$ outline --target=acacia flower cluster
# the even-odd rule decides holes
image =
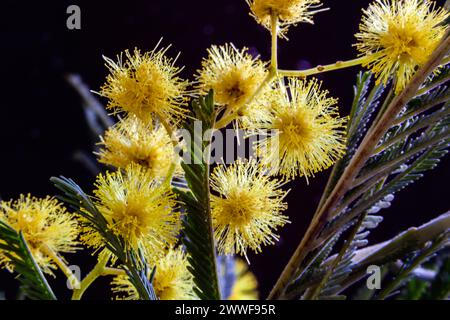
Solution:
[[[289,27],[302,23],[313,23],[313,15],[324,10],[320,0],[246,0],[255,20],[271,32],[272,48],[270,60],[265,62],[260,56],[252,56],[247,48],[238,49],[232,44],[210,46],[193,81],[181,79],[182,68],[176,66],[177,60],[168,56],[168,48],[157,46],[149,52],[143,53],[137,49],[119,54],[116,61],[105,57],[108,74],[99,94],[108,100],[107,109],[119,116],[117,122],[100,137],[98,161],[110,167],[109,171],[98,175],[91,200],[112,234],[122,241],[126,249],[141,254],[156,273],[147,275],[159,299],[196,299],[198,291],[192,270],[191,243],[180,241],[185,235],[181,229],[188,224],[190,211],[181,209],[185,204],[176,196],[186,191],[187,197],[198,205],[188,204],[202,213],[201,223],[209,223],[213,249],[210,255],[242,255],[249,261],[249,251],[260,253],[265,245],[273,245],[280,239],[280,229],[291,221],[285,214],[287,207],[287,184],[297,178],[307,179],[332,166],[346,154],[347,117],[341,115],[336,100],[313,75],[319,73],[361,64],[367,67],[377,76],[380,85],[394,79],[394,96],[402,91],[420,66],[427,61],[448,29],[444,21],[450,16],[446,10],[438,8],[429,0],[376,0],[364,11],[360,29],[356,35],[359,58],[305,70],[282,70],[278,68],[277,40],[284,38]],[[42,199],[22,195],[19,199],[0,203],[0,222],[22,233],[38,265],[49,275],[57,266],[70,278],[65,259],[59,254],[74,252],[82,244],[101,253],[94,273],[88,276],[113,275],[112,289],[119,299],[139,299],[139,293],[122,263],[128,263],[109,258],[113,253],[99,230],[83,214],[69,214],[57,200],[49,197]],[[208,164],[195,166],[180,162],[177,151],[181,144],[175,132],[195,117],[188,105],[189,100],[203,96],[211,92],[214,101],[212,129],[218,131],[231,125],[244,131],[246,137],[264,136],[253,144],[257,157],[250,159],[237,159],[233,164],[219,164],[210,174]],[[236,260],[235,270],[236,278],[229,299],[257,299],[257,282],[244,261]],[[0,237],[0,265],[14,270],[10,256],[1,250],[5,243]],[[74,296],[79,298],[93,280],[88,278]],[[174,177],[182,181],[175,190]],[[205,175],[205,181],[198,177],[198,172]]]

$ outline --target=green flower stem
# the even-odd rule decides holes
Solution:
[[[278,52],[277,48],[278,40],[278,17],[275,15],[271,15],[271,33],[272,37],[271,52],[271,69],[275,72],[277,72],[278,68]]]
[[[164,118],[160,116],[158,116],[158,119],[163,126],[170,137],[173,145],[174,145],[175,148],[178,144],[178,143],[174,137],[174,131],[172,127],[168,121]]]
[[[110,257],[110,254],[106,253],[104,254],[100,253],[98,262],[96,265],[91,271],[81,282],[79,286],[79,289],[75,289],[72,296],[72,300],[80,300],[82,297],[84,293],[93,282],[104,273],[105,269]]]
[[[319,65],[313,68],[305,70],[278,70],[278,73],[283,76],[294,77],[299,77],[303,78],[309,76],[321,73],[355,66],[367,63],[369,58],[365,56],[362,57],[345,61],[337,61],[336,63],[325,65]]]
[[[66,264],[61,257],[50,248],[47,246],[43,246],[43,251],[50,257],[53,262],[55,262],[58,267],[64,274],[70,282],[71,286],[74,287],[78,287],[80,284],[79,280],[76,277]]]
[[[166,185],[170,186],[172,179],[173,176],[175,171],[176,166],[175,162],[172,162],[167,173],[165,178],[163,182],[163,184],[168,184]]]
[[[369,57],[366,56],[346,61],[339,61],[333,64],[322,66],[318,66],[314,68],[306,70],[282,70],[278,69],[278,17],[272,14],[271,19],[271,60],[268,74],[261,84],[257,88],[252,96],[239,108],[237,112],[225,112],[221,119],[216,122],[215,129],[220,129],[225,127],[240,116],[248,105],[257,97],[265,86],[274,78],[279,75],[284,76],[305,77],[324,72],[346,68],[363,64],[368,62],[375,57],[373,55]]]
[[[173,176],[176,168],[175,158],[176,160],[178,156],[178,154],[176,151],[178,146],[178,142],[176,138],[175,137],[174,131],[171,125],[167,121],[167,120],[162,117],[158,117],[158,119],[163,126],[170,137],[173,145],[174,153],[174,158],[163,182],[163,184],[167,184],[170,185]]]
[[[103,276],[112,276],[127,275],[126,271],[123,269],[107,267],[106,267],[102,270],[104,271],[100,274]]]

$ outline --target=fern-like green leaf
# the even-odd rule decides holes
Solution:
[[[209,169],[208,159],[204,159],[203,154],[209,154],[210,141],[203,141],[203,137],[206,131],[214,127],[215,115],[213,93],[211,90],[208,95],[192,101],[192,118],[184,123],[184,127],[190,134],[191,139],[185,158],[191,161],[183,161],[182,165],[189,191],[175,189],[187,213],[184,219],[183,243],[189,256],[190,270],[194,278],[196,294],[202,299],[209,300],[220,300],[220,292],[217,271],[216,252],[214,241],[210,208]],[[201,132],[196,132],[195,120],[201,121],[202,127]]]
[[[393,178],[387,182],[383,188],[369,197],[361,200],[350,210],[340,215],[329,224],[324,233],[328,232],[332,229],[339,228],[338,226],[346,223],[363,212],[372,208],[377,202],[381,201],[387,196],[392,195],[406,187],[421,178],[425,172],[434,169],[440,161],[440,159],[448,153],[447,149],[450,142],[448,138],[439,144],[429,149],[420,156],[400,172],[395,174]]]
[[[432,74],[424,83],[421,87],[417,95],[417,97],[422,97],[430,94],[432,90],[433,90],[450,81],[450,64],[447,64],[439,69],[439,72],[435,73]]]
[[[352,259],[351,274],[333,291],[329,293],[332,295],[338,294],[367,275],[367,267],[371,265],[377,265],[383,268],[382,277],[389,268],[382,267],[398,260],[405,261],[416,255],[420,250],[424,250],[430,248],[429,243],[440,244],[434,247],[434,250],[439,250],[446,245],[448,246],[450,219],[450,214],[446,213],[418,227],[409,229],[399,234],[394,238],[372,246],[355,251]],[[364,297],[359,297],[365,299],[374,295],[372,294],[367,296],[363,294]],[[332,263],[335,257],[331,257],[329,263]]]
[[[423,248],[418,249],[414,252],[401,259],[403,261],[402,265],[397,273],[387,281],[383,281],[382,288],[376,297],[376,299],[380,300],[388,298],[394,290],[397,290],[409,280],[413,271],[422,264],[429,260],[437,252],[443,248],[446,244],[449,238],[448,232],[444,232],[431,242],[426,244]]]
[[[21,282],[21,289],[25,296],[34,300],[57,300],[53,292],[41,270],[34,259],[25,239],[22,233],[19,233],[4,222],[0,221],[0,248],[5,256],[9,258],[14,267],[14,271],[20,275],[16,278]]]
[[[351,267],[351,261],[356,251],[366,246],[369,242],[367,239],[373,229],[377,228],[379,224],[383,221],[383,217],[378,214],[381,209],[390,207],[391,203],[394,198],[394,195],[388,194],[374,206],[362,213],[362,215],[354,219],[354,225],[349,237],[344,244],[345,251],[337,256],[335,259],[340,259],[332,271],[332,274],[322,290],[324,295],[330,295],[329,291],[334,291],[346,278],[352,270]],[[383,178],[369,188],[367,192],[363,194],[362,199],[366,199],[371,197],[377,192],[383,189],[387,179]],[[347,207],[343,210],[349,210]]]
[[[364,73],[360,72],[357,77],[357,81],[354,87],[354,98],[350,114],[347,132],[347,143],[346,141],[347,150],[345,156],[334,165],[332,172],[322,198],[325,199],[337,182],[358,147],[361,140],[365,133],[366,133],[374,112],[378,106],[380,98],[386,88],[382,85],[376,85],[369,93],[369,87],[371,83],[372,75],[369,71]]]
[[[322,266],[323,262],[328,258],[337,242],[341,236],[342,232],[340,232],[334,236],[326,243],[311,254],[307,264],[295,278],[292,282],[288,287],[286,291],[286,296],[291,298],[300,296],[301,294],[307,287],[310,282],[313,282],[324,274],[326,271]]]

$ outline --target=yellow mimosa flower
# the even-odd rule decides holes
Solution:
[[[0,203],[0,221],[4,222],[19,232],[22,232],[33,256],[40,267],[47,273],[52,274],[51,269],[55,269],[56,265],[52,259],[48,254],[49,249],[55,254],[60,253],[69,253],[74,252],[77,248],[78,243],[76,239],[79,231],[77,222],[55,198],[47,197],[42,199],[33,197],[30,195],[21,195],[18,200]],[[9,258],[0,250],[0,265],[13,269]]]
[[[175,66],[175,60],[167,57],[166,52],[168,48],[159,49],[156,47],[153,51],[142,54],[137,48],[132,54],[128,50],[124,52],[127,61],[123,62],[123,54],[118,55],[118,62],[105,58],[107,66],[110,72],[103,87],[101,89],[100,94],[109,99],[108,108],[118,112],[126,112],[134,115],[146,122],[150,122],[153,117],[175,120],[184,116],[185,112],[186,95],[187,82],[178,77],[181,69]]]
[[[147,170],[141,166],[132,163],[123,171],[119,170],[112,173],[101,174],[98,176],[94,193],[97,199],[96,204],[99,210],[108,222],[108,227],[117,235],[123,238],[129,246],[135,250],[141,249],[150,255],[158,255],[165,251],[166,247],[175,244],[180,228],[180,213],[175,210],[176,204],[175,196],[167,185],[157,182]],[[80,240],[92,247],[103,247],[103,242],[96,231],[87,227]]]
[[[390,77],[394,74],[395,92],[399,93],[406,85],[413,76],[418,66],[422,65],[427,61],[445,33],[447,28],[444,22],[450,14],[444,9],[436,9],[434,2],[426,0],[377,0],[364,11],[364,16],[360,25],[360,31],[355,35],[358,41],[356,45],[361,55],[367,57],[367,65],[378,76],[378,83],[386,84]]]
[[[221,165],[215,168],[211,176],[211,187],[219,195],[213,195],[211,201],[211,212],[215,237],[217,241],[219,253],[228,255],[236,253],[246,256],[247,249],[249,248],[256,252],[260,252],[263,245],[273,244],[279,238],[274,232],[288,222],[288,218],[281,213],[287,209],[287,205],[283,200],[287,193],[281,189],[281,182],[266,175],[263,168],[254,160],[248,161],[238,160],[228,167]]]
[[[272,91],[271,103],[272,117],[269,122],[262,123],[259,128],[272,133],[257,143],[257,152],[262,158],[262,163],[271,168],[274,173],[283,175],[287,180],[300,176],[308,177],[331,166],[345,154],[345,138],[346,118],[340,118],[336,104],[338,100],[328,97],[328,92],[321,89],[317,80],[304,81],[294,78],[290,78],[286,87],[280,82],[277,88]]]
[[[321,0],[246,0],[251,10],[251,14],[255,19],[259,23],[270,31],[271,29],[271,15],[277,18],[279,22],[279,36],[284,37],[287,30],[290,25],[295,25],[299,23],[313,23],[313,15],[318,12],[321,5]]]
[[[258,286],[258,282],[255,276],[248,268],[247,264],[243,261],[239,259],[236,259],[235,266],[235,271],[236,277],[235,282],[232,288],[230,296],[229,295],[228,300],[258,300],[258,292],[257,290]]]
[[[246,48],[239,50],[229,43],[223,46],[212,46],[208,51],[208,57],[203,60],[202,67],[197,76],[199,94],[206,94],[210,89],[214,89],[214,95],[215,103],[222,107],[229,114],[239,111],[239,116],[244,118],[244,125],[249,121],[258,120],[265,117],[266,113],[262,104],[258,102],[258,97],[254,97],[258,88],[263,82],[267,75],[266,64],[248,53]]]
[[[157,297],[161,300],[191,300],[198,299],[193,290],[194,285],[193,278],[187,268],[189,264],[186,256],[182,250],[180,248],[176,249],[169,249],[168,253],[163,258],[157,259],[154,263],[156,270],[153,281],[153,286]],[[126,275],[120,275],[115,278],[112,283],[114,293],[125,294],[118,297],[119,299],[134,300],[138,300],[139,296],[136,290]]]
[[[178,158],[174,152],[174,148],[170,137],[162,126],[149,123],[145,123],[135,117],[130,116],[119,122],[114,126],[107,130],[101,140],[100,144],[103,148],[98,152],[99,162],[119,168],[124,169],[131,163],[139,164],[148,170],[151,176],[155,178],[164,178],[173,162],[179,162]],[[181,173],[181,168],[178,164],[178,173]]]

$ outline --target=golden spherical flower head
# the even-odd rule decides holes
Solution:
[[[126,244],[136,251],[141,249],[151,255],[158,255],[165,251],[166,247],[175,244],[180,230],[180,215],[176,208],[177,204],[175,196],[167,185],[153,179],[152,175],[143,167],[132,163],[124,170],[119,170],[112,173],[100,174],[97,179],[94,193],[96,197],[96,206],[107,221],[110,230],[125,240]],[[90,247],[100,248],[104,246],[103,242],[96,230],[86,227],[85,232],[80,239]]]
[[[70,253],[76,251],[78,243],[77,238],[79,231],[78,225],[76,219],[66,211],[62,204],[55,199],[50,197],[42,198],[36,198],[29,195],[21,195],[19,199],[0,202],[0,220],[8,225],[18,232],[22,232],[31,252],[37,263],[45,273],[52,274],[51,270],[57,267],[48,254],[50,251],[54,254],[65,253]],[[10,269],[14,268],[9,257],[3,254],[0,248],[0,264]]]
[[[314,14],[322,10],[319,9],[322,5],[320,0],[246,0],[251,10],[251,14],[258,23],[262,25],[270,31],[271,31],[271,25],[272,15],[278,19],[280,29],[278,33],[280,37],[284,37],[290,25],[295,25],[299,23],[313,23],[313,18]]]
[[[256,92],[256,91],[267,75],[267,64],[249,54],[246,48],[239,50],[235,48],[232,44],[226,44],[222,46],[212,46],[208,51],[208,57],[202,61],[202,69],[197,73],[198,90],[200,94],[205,94],[213,88],[215,103],[224,108],[227,113],[237,112],[244,107],[251,109],[259,108],[257,104],[246,105]]]
[[[157,259],[154,263],[156,270],[153,281],[153,286],[157,297],[161,300],[193,300],[198,299],[193,290],[194,286],[193,277],[187,268],[189,264],[187,257],[181,248],[175,249],[170,248],[164,257]],[[122,275],[115,277],[112,283],[113,287],[113,292],[120,294],[118,297],[120,299],[133,300],[139,300],[139,296],[135,288],[129,280],[128,275]]]
[[[230,296],[229,295],[228,300],[258,300],[258,283],[257,279],[253,273],[248,269],[248,265],[244,261],[240,259],[236,259],[235,264],[235,274],[236,278],[232,288]]]
[[[186,93],[188,82],[180,78],[179,74],[182,69],[175,66],[176,59],[172,59],[166,56],[167,48],[159,49],[157,45],[152,51],[142,54],[137,48],[132,53],[127,50],[118,56],[117,62],[105,57],[106,65],[111,73],[106,77],[106,82],[101,89],[100,94],[109,99],[107,107],[117,113],[124,112],[134,115],[146,122],[150,122],[152,117],[168,119],[175,121],[185,116],[186,112]],[[126,61],[122,61],[125,54]]]
[[[211,212],[215,238],[218,244],[219,253],[227,255],[238,254],[245,256],[248,248],[256,252],[261,252],[263,245],[273,244],[279,238],[275,233],[278,228],[283,226],[288,222],[288,218],[281,213],[287,209],[287,204],[283,201],[287,193],[281,189],[282,183],[276,179],[272,178],[265,174],[265,170],[254,160],[238,160],[228,167],[221,165],[217,166],[211,176],[211,187],[219,195],[213,195],[211,199]]]
[[[355,35],[358,41],[356,46],[362,56],[367,56],[367,66],[378,76],[378,83],[386,84],[391,76],[394,75],[395,89],[396,94],[402,91],[413,76],[418,67],[426,62],[440,42],[447,29],[444,22],[450,14],[444,9],[436,9],[434,1],[424,0],[401,0],[397,1],[387,0],[375,0],[364,12],[359,32]]]
[[[148,170],[150,175],[156,179],[161,179],[165,177],[173,162],[178,163],[176,174],[181,174],[181,170],[178,157],[174,152],[173,145],[170,137],[163,126],[150,123],[145,123],[134,116],[130,116],[121,120],[115,125],[107,130],[99,143],[102,148],[97,154],[99,161],[104,164],[113,166],[120,169],[124,169],[132,163],[140,165]]]
[[[265,138],[257,142],[257,152],[263,164],[270,168],[273,173],[282,175],[286,179],[292,179],[298,176],[308,177],[331,166],[345,154],[346,130],[347,119],[339,117],[337,106],[337,100],[328,96],[328,92],[321,89],[321,84],[316,80],[309,81],[290,78],[286,87],[281,81],[273,90],[271,100],[272,117],[270,121],[260,125],[260,129],[267,133]]]

